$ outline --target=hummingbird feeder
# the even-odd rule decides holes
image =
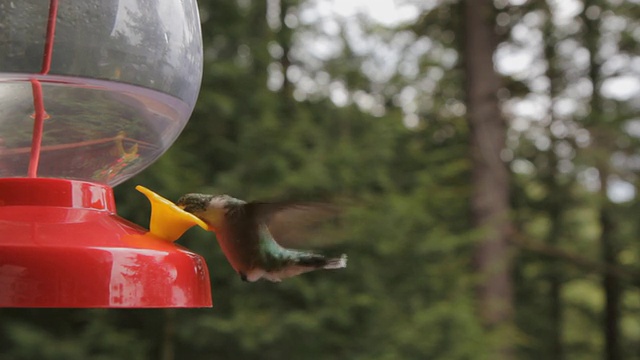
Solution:
[[[126,0],[0,0],[0,190],[0,307],[211,307],[211,296],[208,270],[203,258],[173,243],[189,226],[205,224],[147,189],[139,188],[152,202],[151,232],[117,216],[112,187],[140,172],[167,150],[185,126],[195,104],[202,76],[202,42],[196,1]]]

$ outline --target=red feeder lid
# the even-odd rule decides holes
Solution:
[[[212,305],[208,269],[202,257],[176,245],[149,235],[146,230],[116,215],[112,189],[105,185],[72,180],[37,178],[2,178],[0,182],[0,283],[0,307],[142,307],[208,307]]]

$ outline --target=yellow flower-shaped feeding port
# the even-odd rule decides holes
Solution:
[[[196,224],[205,230],[209,230],[208,225],[197,217],[183,210],[170,201],[139,184],[136,189],[147,197],[151,204],[150,234],[167,241],[175,241],[185,232]]]

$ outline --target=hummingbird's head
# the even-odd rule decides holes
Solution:
[[[228,211],[236,205],[240,205],[246,203],[243,201],[232,197],[228,195],[210,195],[204,194],[193,193],[182,196],[176,203],[177,206],[201,219],[214,228],[218,228],[223,221]]]
[[[214,197],[213,195],[201,194],[195,193],[191,193],[182,196],[176,203],[177,206],[181,208],[185,211],[194,214],[206,211]]]

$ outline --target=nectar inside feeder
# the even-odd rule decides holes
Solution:
[[[211,307],[210,283],[207,267],[203,258],[173,243],[190,225],[204,226],[167,200],[153,206],[151,232],[117,216],[112,188],[143,170],[167,150],[185,126],[195,104],[202,75],[202,44],[196,0],[174,1],[117,0],[47,1],[23,0],[4,7],[0,14],[0,26],[4,35],[0,38],[0,101],[0,231],[5,235],[0,238],[0,307]],[[152,203],[163,198],[148,191]]]

